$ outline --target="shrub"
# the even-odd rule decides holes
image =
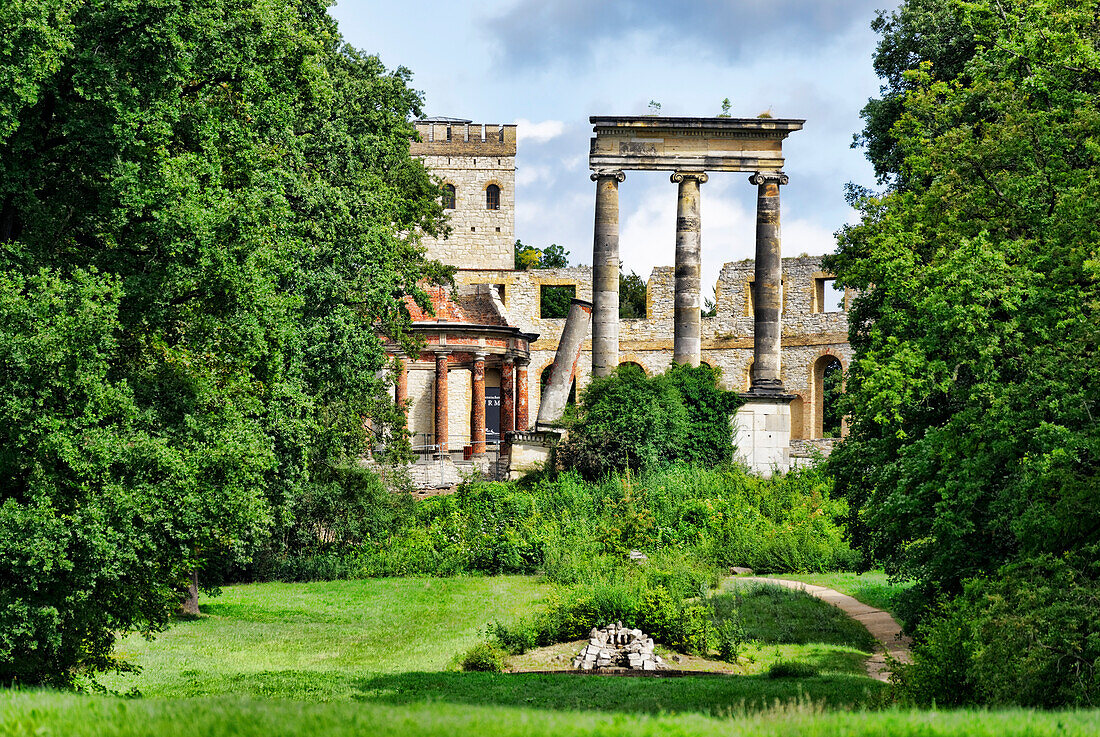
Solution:
[[[503,671],[505,666],[505,654],[496,646],[487,642],[482,642],[470,648],[461,658],[459,663],[462,670],[466,671],[487,672],[493,672],[498,673]]]
[[[1074,706],[1094,706],[1100,703],[1100,636],[1100,563],[1097,558],[1100,546],[1093,546],[1058,558],[1048,555],[1003,567],[996,576],[968,581],[962,594],[948,606],[940,608],[922,624],[913,664],[900,669],[898,679],[902,695],[918,703],[959,704],[963,703],[1002,704],[1050,708]]]
[[[564,468],[574,469],[590,480],[601,478],[613,472],[629,469],[644,472],[668,464],[681,456],[687,438],[688,420],[687,413],[679,394],[670,383],[649,378],[636,366],[625,364],[618,367],[610,376],[594,379],[582,393],[580,405],[575,405],[565,420],[570,428],[568,440],[558,445],[558,458]]]
[[[746,640],[746,634],[739,617],[736,614],[720,622],[716,627],[718,642],[718,655],[721,660],[732,663],[736,663],[740,652]]]

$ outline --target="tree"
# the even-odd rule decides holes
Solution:
[[[15,52],[0,55],[0,418],[0,682],[68,684],[81,672],[114,667],[113,638],[127,631],[155,632],[166,626],[193,571],[215,558],[243,560],[291,515],[295,500],[333,479],[366,448],[365,417],[401,450],[401,421],[379,376],[385,365],[380,332],[413,346],[401,294],[427,301],[416,282],[446,278],[443,268],[425,262],[415,238],[442,226],[438,189],[407,149],[420,102],[403,69],[388,73],[378,61],[345,46],[320,1],[296,0],[276,5],[206,0],[200,3],[20,2],[0,8],[4,42]]]
[[[632,271],[628,274],[624,273],[620,263],[619,282],[619,319],[635,319],[647,317],[647,285],[637,274]]]
[[[557,244],[552,244],[544,249],[540,249],[525,245],[517,238],[514,248],[515,259],[514,268],[518,270],[568,268],[569,252]]]
[[[973,34],[964,22],[959,3],[954,0],[908,0],[894,12],[879,11],[870,27],[882,36],[874,56],[874,70],[884,82],[880,89],[882,97],[870,99],[860,113],[865,123],[864,131],[854,137],[853,147],[864,147],[880,184],[902,185],[902,154],[893,127],[901,115],[906,95],[915,88],[913,80],[905,75],[924,62],[931,63],[931,73],[936,79],[951,80],[963,73],[966,62],[972,57],[975,47]]]
[[[527,246],[517,239],[515,243],[515,266],[516,270],[568,268],[569,252],[557,244],[552,244],[544,249]],[[540,297],[540,317],[560,320],[567,317],[573,300],[576,296],[576,288],[571,285],[542,285]]]
[[[915,578],[926,603],[938,592],[954,596],[969,577],[992,575],[1004,564],[1046,556],[1062,557],[1098,544],[1100,508],[1094,500],[1100,471],[1100,428],[1094,402],[1100,394],[1100,266],[1096,223],[1100,221],[1100,103],[1099,4],[1094,0],[1002,0],[969,4],[959,19],[977,48],[956,79],[944,79],[923,63],[903,76],[909,89],[891,133],[896,139],[904,188],[857,200],[863,220],[840,233],[839,252],[826,263],[842,284],[859,290],[850,315],[854,357],[847,377],[846,412],[851,418],[850,438],[829,459],[852,510],[851,528],[858,540],[892,574]]]

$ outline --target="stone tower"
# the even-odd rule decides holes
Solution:
[[[415,121],[420,140],[411,142],[410,153],[422,159],[427,167],[442,180],[445,190],[444,204],[452,231],[450,237],[443,239],[424,238],[428,257],[465,269],[512,269],[514,262],[514,228],[516,127],[512,125],[494,125],[476,124],[464,119],[438,117]]]

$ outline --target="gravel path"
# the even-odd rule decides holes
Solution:
[[[902,663],[911,662],[910,649],[911,639],[903,634],[899,625],[890,613],[864,604],[852,597],[826,587],[786,579],[749,576],[739,576],[731,581],[759,582],[802,591],[838,607],[848,615],[861,623],[880,644],[866,664],[868,675],[876,680],[887,681],[890,676],[886,660],[886,655]]]

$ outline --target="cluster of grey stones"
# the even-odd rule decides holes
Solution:
[[[640,629],[625,628],[620,621],[599,629],[595,628],[591,630],[588,645],[573,659],[573,667],[580,670],[589,670],[616,667],[638,670],[659,670],[668,668],[662,658],[654,653],[654,640],[642,633]]]

